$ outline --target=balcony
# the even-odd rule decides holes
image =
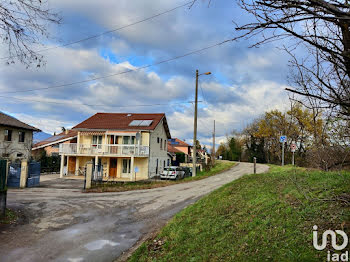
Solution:
[[[137,145],[101,145],[79,144],[59,144],[59,154],[71,155],[90,156],[103,156],[126,157],[135,156],[138,157],[149,157],[149,146]]]

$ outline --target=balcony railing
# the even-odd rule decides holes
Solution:
[[[59,154],[78,155],[84,155],[115,156],[142,156],[144,157],[149,156],[149,146],[135,145],[105,145],[75,144],[60,144],[59,149]]]

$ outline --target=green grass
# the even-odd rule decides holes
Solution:
[[[296,169],[290,166],[284,168],[271,166],[269,173],[245,176],[215,191],[176,215],[159,233],[156,237],[147,241],[140,246],[131,257],[129,261],[321,261],[326,261],[327,252],[314,250],[312,243],[312,225],[318,225],[320,234],[327,229],[341,229],[350,235],[350,173],[328,173],[314,170]]]
[[[0,225],[5,224],[10,224],[14,223],[18,219],[18,215],[13,211],[9,209],[6,209],[5,216],[0,216]]]
[[[127,182],[122,182],[110,184],[108,183],[95,186],[92,188],[85,191],[88,192],[120,192],[133,190],[148,189],[167,186],[175,184],[180,183],[188,182],[202,179],[218,174],[227,170],[233,167],[236,163],[231,161],[217,160],[214,167],[207,171],[202,171],[198,173],[196,177],[187,177],[181,180],[172,181],[172,180],[155,181],[151,180],[147,181]]]

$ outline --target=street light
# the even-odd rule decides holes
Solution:
[[[192,176],[196,176],[196,154],[197,150],[196,146],[197,136],[197,116],[198,98],[198,80],[199,76],[204,75],[210,75],[211,73],[212,72],[208,72],[200,74],[199,73],[197,69],[196,71],[196,80],[195,99],[195,103],[194,122],[194,130],[193,149],[193,167]]]

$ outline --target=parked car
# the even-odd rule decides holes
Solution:
[[[165,169],[161,172],[160,177],[162,179],[173,179],[175,180],[184,178],[185,172],[182,167],[171,166],[173,167],[163,168]]]
[[[185,172],[184,177],[191,177],[192,175],[192,168],[190,167],[181,167],[184,172]]]

